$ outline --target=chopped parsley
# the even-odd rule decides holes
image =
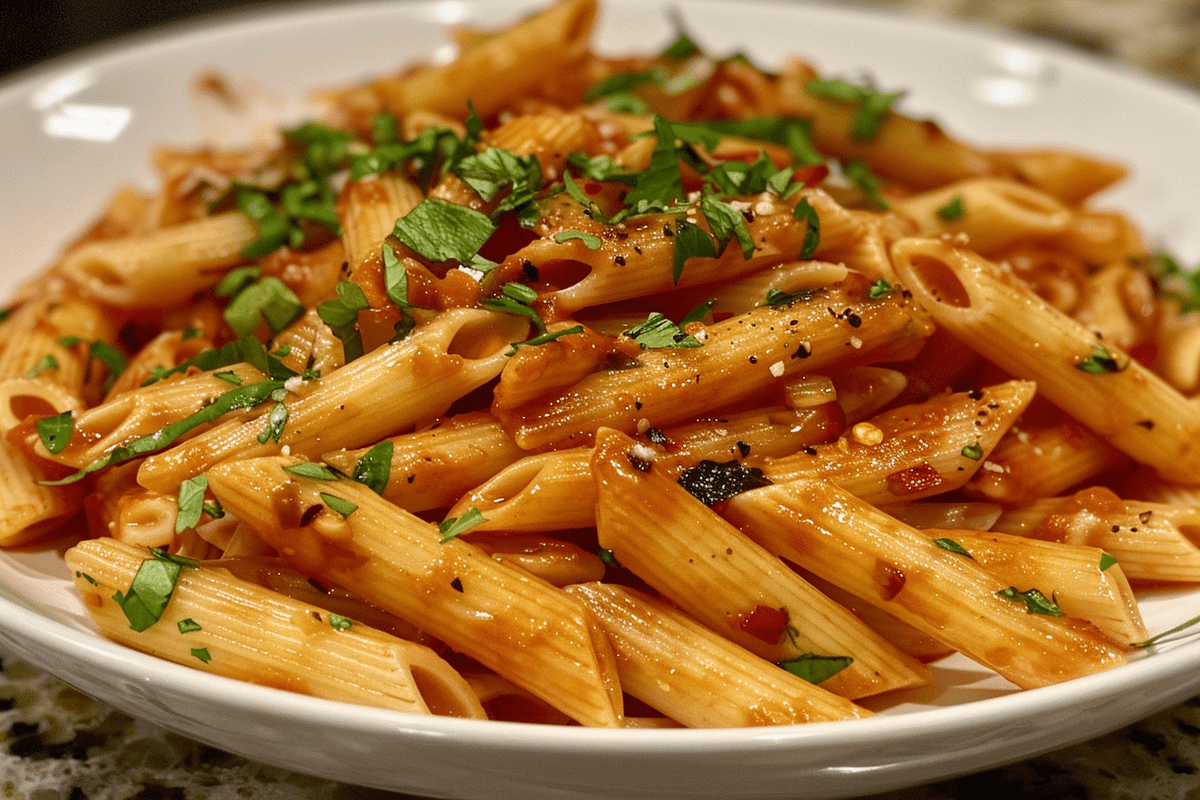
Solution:
[[[959,453],[964,457],[973,460],[978,460],[982,458],[983,454],[983,449],[981,443],[977,441],[977,442],[963,447]]]
[[[190,617],[179,621],[177,624],[178,629],[181,634],[185,634],[203,630],[202,626]]]
[[[348,618],[338,614],[330,612],[328,616],[330,626],[336,630],[340,631],[349,629],[353,626],[353,622]]]
[[[504,353],[509,357],[516,355],[520,347],[537,346],[545,344],[566,336],[575,335],[580,335],[584,333],[584,328],[580,323],[573,326],[555,331],[541,334],[520,342],[512,342],[509,350]]]
[[[536,290],[524,284],[516,282],[507,282],[502,288],[500,297],[482,299],[484,307],[493,310],[525,317],[529,319],[540,334],[546,334],[546,325],[532,305],[539,298]]]
[[[189,651],[191,655],[204,663],[209,663],[211,660],[211,654],[207,648],[194,648]]]
[[[1105,571],[1118,563],[1117,559],[1107,553],[1102,553],[1100,558],[1099,567],[1101,571]]]
[[[271,399],[275,401],[267,416],[265,429],[256,437],[259,444],[265,444],[270,441],[280,443],[289,413],[288,408],[283,399],[288,393],[286,389],[280,389],[271,393]]]

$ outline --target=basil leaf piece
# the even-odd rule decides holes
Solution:
[[[44,372],[50,369],[58,369],[60,365],[56,357],[52,355],[46,355],[41,358],[32,368],[23,374],[23,377],[27,379],[34,379]]]
[[[142,562],[132,581],[128,591],[124,595],[119,591],[112,597],[122,609],[132,629],[139,632],[146,630],[160,619],[175,588],[182,567],[196,567],[196,562],[192,559],[170,555],[159,549],[150,550],[152,557]]]
[[[1105,571],[1118,563],[1117,559],[1105,552],[1101,556],[1099,565],[1100,571]]]
[[[40,440],[47,451],[53,454],[59,454],[67,445],[74,431],[74,423],[73,412],[68,410],[52,416],[40,418],[36,421],[35,426]]]
[[[205,663],[209,663],[211,660],[211,654],[207,648],[194,648],[189,651],[192,656]]]
[[[492,215],[493,219],[505,212],[533,199],[542,186],[542,175],[540,165],[535,155],[521,157],[507,150],[491,147],[482,152],[467,156],[452,166],[451,170],[473,189],[485,202],[491,202],[504,188],[511,188],[510,193],[497,206]]]
[[[202,626],[189,617],[179,621],[177,624],[178,629],[181,634],[185,634],[202,630]]]
[[[374,445],[357,460],[351,476],[354,480],[365,485],[377,494],[382,495],[390,478],[391,464],[395,446],[391,440],[382,440]]]
[[[1024,591],[1020,591],[1011,586],[996,593],[1001,597],[1016,602],[1025,602],[1027,613],[1033,613],[1051,616],[1063,616],[1064,612],[1038,589],[1034,588]]]
[[[334,287],[337,297],[320,303],[317,307],[318,317],[326,323],[337,338],[342,341],[345,362],[348,363],[363,355],[363,346],[361,332],[357,326],[358,312],[370,307],[364,291],[354,282],[342,280]]]
[[[789,672],[815,685],[824,681],[853,664],[853,658],[846,656],[823,656],[812,653],[806,653],[796,658],[777,662],[777,665]]]
[[[297,476],[312,479],[328,481],[333,481],[340,480],[340,475],[324,464],[316,462],[301,462],[296,464],[283,466],[283,470]]]
[[[1128,367],[1128,363],[1123,365],[1118,363],[1105,347],[1097,345],[1090,356],[1075,363],[1075,368],[1088,374],[1101,375],[1114,373],[1122,371]]]
[[[244,336],[219,348],[203,350],[195,356],[170,369],[156,368],[142,386],[146,386],[166,378],[173,374],[182,373],[193,367],[202,371],[209,371],[240,363],[247,363],[274,379],[285,380],[290,377],[294,377],[296,373],[289,369],[276,357],[267,353],[265,347],[252,336]]]
[[[937,546],[948,551],[974,559],[969,552],[960,544],[953,539],[945,538],[933,539],[933,543]]]
[[[983,449],[980,442],[977,442],[963,447],[960,453],[963,457],[973,460],[978,460],[982,458],[983,454]]]
[[[767,290],[763,304],[769,307],[777,307],[785,305],[798,300],[808,300],[813,294],[812,290],[803,290],[792,293],[785,292],[776,288],[771,288]]]
[[[871,285],[868,295],[872,299],[880,299],[891,291],[894,287],[887,280],[881,279]]]
[[[489,217],[470,208],[437,198],[425,198],[407,214],[396,221],[393,232],[395,237],[415,252],[433,263],[451,260],[473,267],[478,262],[477,253],[496,229]]]
[[[255,437],[260,444],[265,444],[269,441],[280,442],[289,413],[288,408],[282,399],[286,394],[286,390],[280,390],[272,394],[275,404],[267,415],[266,428]]]
[[[441,544],[447,542],[468,530],[487,521],[481,512],[477,508],[473,507],[459,517],[445,519],[439,526]]]
[[[799,255],[800,259],[811,259],[820,245],[820,219],[816,211],[806,198],[801,198],[793,209],[793,217],[799,221],[804,222],[806,227],[802,246]]]
[[[944,205],[936,209],[935,213],[937,217],[945,221],[954,221],[962,218],[964,214],[964,202],[962,196],[957,195]]]
[[[256,224],[258,231],[257,239],[242,249],[241,253],[245,258],[257,260],[267,255],[285,244],[300,244],[297,240],[299,231],[287,222],[278,212],[266,194],[260,191],[242,188],[236,195],[235,204],[237,208],[248,216]]]
[[[880,210],[887,210],[891,207],[880,191],[884,181],[872,172],[862,160],[854,160],[844,165],[843,170],[845,175],[866,197],[870,204]]]
[[[292,290],[277,277],[268,276],[242,290],[232,299],[223,312],[224,319],[239,336],[247,336],[254,333],[261,321],[265,320],[273,334],[277,334],[304,313],[304,307]]]
[[[602,240],[596,235],[577,230],[566,230],[555,234],[552,239],[558,243],[574,240],[580,240],[589,250],[597,250],[601,248],[602,244]]]
[[[736,237],[744,259],[748,260],[754,255],[755,247],[746,225],[745,217],[730,205],[708,192],[704,192],[701,197],[700,208],[716,242],[716,255],[720,255],[731,240]]]
[[[537,292],[526,285],[515,282],[507,282],[502,289],[502,295],[497,298],[483,298],[482,305],[486,308],[493,310],[527,317],[532,321],[539,334],[546,334],[546,325],[531,304],[537,299]]]
[[[702,347],[703,343],[684,331],[676,324],[659,312],[652,312],[645,321],[627,330],[621,334],[635,340],[641,349],[657,349]]]
[[[352,513],[358,509],[357,505],[349,501],[332,494],[320,491],[319,495],[323,502],[331,509],[339,514],[344,518],[349,517]]]
[[[189,528],[193,528],[198,524],[205,509],[205,496],[208,486],[206,475],[198,475],[181,483],[177,499],[177,514],[175,524],[175,533],[180,533]]]
[[[603,79],[590,87],[584,94],[583,101],[589,103],[604,97],[626,93],[638,86],[648,83],[661,81],[661,73],[653,69],[618,72]]]
[[[637,173],[627,171],[619,165],[608,155],[602,154],[589,157],[584,153],[576,151],[568,155],[567,163],[579,170],[582,176],[598,182],[619,182],[631,185],[635,185]]]
[[[258,266],[240,266],[232,269],[225,274],[213,290],[216,297],[229,298],[234,296],[257,281],[262,272],[262,268]]]
[[[348,618],[338,614],[330,612],[328,615],[330,626],[336,630],[348,630],[353,626],[353,622]]]
[[[510,349],[504,353],[508,357],[515,355],[520,347],[533,346],[537,346],[554,341],[565,336],[584,334],[584,327],[580,324],[553,332],[548,332],[520,342],[512,342]]]
[[[384,243],[382,249],[382,258],[384,266],[384,272],[385,290],[389,300],[402,309],[409,308],[407,273],[404,263],[397,257],[394,250],[390,244]]]
[[[880,126],[891,110],[896,101],[904,95],[903,91],[888,93],[881,92],[868,82],[864,85],[856,85],[838,78],[831,79],[814,79],[804,86],[810,93],[820,95],[841,102],[857,104],[855,116],[852,120],[850,132],[853,139],[860,141],[873,139],[877,134]]]
[[[702,228],[681,218],[676,225],[674,235],[673,264],[673,283],[678,284],[683,272],[687,260],[694,257],[709,258],[715,258],[717,254],[716,244],[713,236]]]

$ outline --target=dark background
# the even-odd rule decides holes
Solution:
[[[88,44],[117,37],[132,31],[214,12],[243,7],[281,5],[280,0],[0,0],[0,74],[5,74]]]

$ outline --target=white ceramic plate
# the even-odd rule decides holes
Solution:
[[[776,729],[671,731],[608,731],[422,718],[328,702],[214,677],[126,650],[95,636],[55,551],[0,554],[0,643],[97,698],[185,735],[261,761],[353,783],[453,798],[750,798],[834,797],[868,793],[984,768],[1101,734],[1200,692],[1200,641],[1181,641],[1109,673],[1023,693],[968,661],[954,657],[936,666],[938,686],[904,695],[871,720]],[[2,295],[44,265],[124,181],[150,185],[149,151],[154,145],[228,142],[260,132],[267,121],[296,121],[307,89],[346,83],[442,51],[445,24],[472,20],[495,26],[513,18],[528,3],[445,1],[293,7],[290,11],[226,16],[78,54],[17,75],[0,85],[0,135]],[[824,72],[853,78],[869,72],[883,89],[909,88],[902,110],[937,118],[948,130],[980,144],[1067,144],[1126,160],[1134,176],[1108,199],[1131,209],[1154,242],[1169,246],[1186,264],[1200,262],[1200,98],[1062,49],[994,34],[868,11],[784,2],[611,0],[602,16],[598,44],[608,52],[658,49],[673,36],[665,9],[678,6],[692,34],[714,53],[744,51],[767,66],[794,52],[808,55]],[[248,120],[205,105],[190,89],[194,76],[216,68],[256,99],[256,113]],[[1200,613],[1200,591],[1165,591],[1143,597],[1148,627],[1157,632]]]

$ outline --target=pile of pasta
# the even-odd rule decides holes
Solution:
[[[707,55],[683,32],[663,53],[615,59],[591,51],[594,0],[565,0],[498,32],[458,31],[459,57],[322,94],[326,116],[256,148],[157,151],[160,191],[121,190],[95,225],[17,297],[0,329],[4,432],[0,542],[9,548],[70,534],[65,559],[99,631],[120,643],[202,670],[312,695],[418,713],[595,726],[772,725],[868,717],[894,692],[930,684],[930,663],[956,650],[1025,689],[1111,669],[1151,642],[1130,585],[1200,581],[1200,326],[1186,273],[1148,249],[1128,217],[1087,203],[1124,174],[1120,165],[1068,151],[981,150],[892,109],[902,93],[822,75],[800,60],[767,72],[744,58]]]

